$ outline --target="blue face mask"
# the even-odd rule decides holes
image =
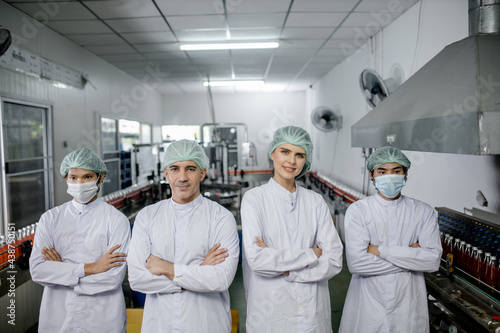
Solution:
[[[405,185],[405,176],[397,174],[391,174],[375,177],[375,186],[377,190],[387,198],[393,198],[397,196]]]

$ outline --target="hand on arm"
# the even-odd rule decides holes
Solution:
[[[42,254],[45,261],[55,261],[62,262],[62,261],[57,251],[51,246],[48,248],[44,247],[42,250]]]
[[[225,258],[229,256],[227,248],[219,248],[222,244],[218,243],[211,248],[201,264],[201,266],[206,265],[211,265],[213,266],[221,263],[225,261]]]
[[[85,264],[84,268],[85,276],[105,272],[114,267],[122,266],[125,261],[126,253],[118,252],[112,253],[121,246],[121,244],[117,244],[111,248],[95,263]]]
[[[175,275],[174,266],[174,264],[168,261],[162,259],[156,256],[152,255],[146,261],[146,267],[152,274],[160,276],[160,275],[164,275],[171,280],[173,280]]]

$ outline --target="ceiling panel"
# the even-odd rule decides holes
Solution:
[[[303,0],[295,0],[292,8],[292,12],[347,12],[351,11],[359,0]]]
[[[236,40],[276,40],[280,37],[281,28],[276,28],[259,27],[255,28],[230,28],[231,39]]]
[[[209,15],[214,14],[224,14],[222,0],[207,0],[209,1],[201,0],[155,0],[161,10],[166,16],[173,15],[196,15],[205,14]]]
[[[105,1],[82,1],[87,6],[97,15],[102,19],[119,18],[144,17],[149,17],[158,16],[158,11],[152,1],[136,0],[109,0]]]
[[[78,44],[83,46],[92,45],[120,45],[126,43],[118,35],[114,34],[79,34],[75,35],[65,35],[70,39]]]
[[[227,11],[229,14],[234,13],[263,13],[282,12],[286,12],[290,5],[290,0],[250,0],[252,1],[244,0],[226,0]]]
[[[84,6],[77,2],[62,2],[34,1],[27,3],[16,3],[15,7],[27,14],[40,21],[55,20],[78,20],[95,19],[96,17],[90,12],[86,10]]]
[[[129,33],[159,31],[168,31],[169,29],[167,25],[162,17],[157,16],[155,17],[134,18],[118,19],[109,19],[104,21],[111,26],[117,33]]]
[[[238,28],[253,28],[257,27],[264,28],[280,28],[283,24],[286,17],[286,13],[285,12],[281,13],[269,13],[247,14],[228,14],[228,19],[229,29]]]
[[[415,0],[388,1],[381,0],[225,0],[225,9],[222,0],[101,0],[65,1],[5,0],[28,15],[34,16],[54,30],[140,80],[148,74],[147,68],[156,67],[168,76],[168,80],[159,90],[165,93],[207,92],[200,81],[209,73],[213,79],[231,79],[233,74],[238,78],[265,78],[267,83],[260,91],[291,91],[305,89],[366,44],[370,37],[419,1]],[[180,51],[179,46],[183,43],[201,43],[225,41],[229,38],[233,41],[279,41],[280,47],[274,50],[246,50],[190,52]],[[49,19],[43,8],[52,8]],[[226,35],[226,22],[231,36]],[[217,91],[236,91],[231,88]]]
[[[286,27],[334,27],[338,26],[345,17],[346,17],[347,13],[290,13],[286,23]]]
[[[287,39],[318,39],[323,40],[329,37],[334,30],[334,28],[320,27],[286,27],[283,32],[281,37]]]
[[[87,49],[94,53],[98,55],[107,54],[119,54],[136,53],[136,52],[133,48],[126,44],[122,45],[102,45],[86,46],[86,50]]]
[[[145,32],[137,33],[121,33],[122,37],[126,39],[130,43],[135,44],[135,43],[139,44],[158,43],[174,42],[176,41],[175,37],[171,31],[158,31],[156,32],[151,32],[143,33]]]
[[[66,20],[64,21],[50,21],[46,24],[51,28],[63,35],[70,34],[92,34],[113,33],[106,25],[101,22],[97,20]]]
[[[218,15],[185,15],[183,16],[168,16],[166,17],[173,30],[198,29],[225,29],[225,21],[224,16]]]

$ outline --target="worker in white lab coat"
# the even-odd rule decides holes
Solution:
[[[68,192],[74,199],[43,214],[39,221],[35,236],[33,249],[30,259],[30,271],[33,281],[44,286],[38,328],[38,332],[126,332],[126,315],[122,284],[126,270],[125,260],[130,238],[130,225],[126,216],[110,205],[97,198],[97,193],[107,171],[105,164],[91,149],[83,148],[67,155],[62,162],[60,172],[67,182]]]
[[[146,294],[142,328],[142,333],[175,332],[189,333],[193,332],[216,333],[231,332],[230,300],[228,290],[237,269],[239,254],[239,243],[235,219],[232,213],[214,201],[204,198],[200,193],[200,182],[204,179],[209,161],[200,145],[194,141],[182,140],[171,143],[165,154],[163,167],[165,176],[169,182],[172,192],[172,198],[161,201],[140,211],[134,223],[130,250],[128,258],[129,280],[132,289]]]
[[[429,325],[426,288],[423,272],[432,272],[438,270],[442,251],[438,226],[434,210],[426,203],[401,195],[401,190],[406,182],[407,172],[411,164],[407,157],[397,148],[384,147],[375,151],[368,160],[367,167],[378,193],[354,203],[348,208],[345,218],[345,236],[347,261],[352,277],[346,298],[339,332],[348,333],[356,332],[371,333],[399,332],[410,333],[422,333],[429,332]]]
[[[312,144],[309,134],[300,127],[288,126],[279,129],[275,134],[268,150],[274,165],[274,176],[268,183],[247,192],[244,196],[241,209],[243,233],[243,268],[247,307],[246,329],[248,333],[257,332],[261,333],[292,332],[302,333],[313,332],[332,332],[330,300],[327,281],[341,271],[343,246],[336,230],[328,207],[321,195],[297,185],[295,179],[305,174],[310,168],[312,156]]]

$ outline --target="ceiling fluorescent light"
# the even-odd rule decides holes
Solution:
[[[224,86],[240,86],[238,87],[245,86],[259,86],[264,84],[265,82],[262,80],[250,80],[248,81],[213,81],[207,82],[209,81],[204,81],[203,84],[206,88],[209,84],[211,87]]]
[[[276,42],[263,42],[261,43],[228,43],[206,44],[185,44],[180,46],[180,49],[185,51],[206,50],[217,50],[240,49],[257,49],[278,48],[280,43]]]

